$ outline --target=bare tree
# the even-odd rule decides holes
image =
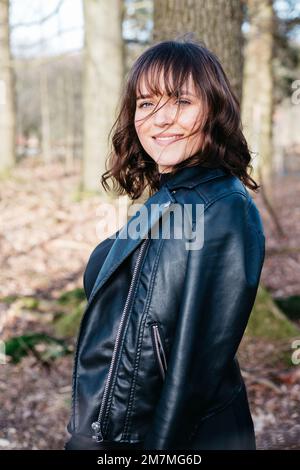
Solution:
[[[49,99],[49,89],[47,71],[46,67],[41,64],[40,71],[40,91],[41,113],[41,124],[42,146],[42,156],[45,163],[49,163],[52,158],[51,143],[51,129],[50,122]]]
[[[100,185],[101,175],[105,170],[105,161],[109,151],[108,135],[116,116],[117,101],[120,94],[124,68],[123,57],[122,30],[122,0],[113,0],[109,2],[105,0],[87,0],[83,2],[85,23],[85,49],[83,87],[83,111],[84,115],[83,130],[84,137],[83,144],[83,188],[92,191],[98,190],[103,191]]]
[[[9,0],[2,0],[0,3],[0,171],[6,171],[13,167],[15,163],[15,111],[14,88],[14,79],[10,49],[9,30]]]
[[[272,153],[272,127],[273,105],[273,69],[272,65],[274,36],[274,14],[272,0],[247,0],[249,23],[249,28],[245,50],[244,84],[242,113],[246,136],[252,150],[258,154],[258,159],[254,159],[254,168],[256,177],[263,183],[265,193],[271,199]]]

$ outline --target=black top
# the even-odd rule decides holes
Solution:
[[[88,300],[92,290],[98,274],[115,239],[108,238],[99,243],[92,252],[87,263],[83,277],[83,284],[85,293]]]

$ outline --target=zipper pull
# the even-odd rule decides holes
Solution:
[[[103,440],[103,436],[101,430],[101,426],[99,422],[98,421],[94,421],[91,426],[94,432],[94,435],[91,437],[97,442],[102,442]]]

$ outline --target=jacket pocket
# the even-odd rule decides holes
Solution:
[[[152,343],[153,349],[160,372],[162,378],[164,381],[167,368],[166,350],[163,337],[160,326],[158,322],[154,322],[150,324]]]

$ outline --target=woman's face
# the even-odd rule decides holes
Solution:
[[[197,95],[193,82],[190,78],[183,88],[180,100],[173,96],[167,103],[168,97],[165,92],[162,96],[149,96],[144,81],[141,81],[141,96],[137,96],[135,116],[135,128],[140,142],[144,149],[149,155],[158,165],[158,172],[170,172],[174,165],[190,157],[200,149],[203,139],[203,135],[199,132],[187,138],[188,135],[199,125],[203,115],[203,110],[200,98]],[[157,104],[159,109],[155,110],[153,115],[149,116]],[[176,111],[178,111],[177,120],[176,117]]]

